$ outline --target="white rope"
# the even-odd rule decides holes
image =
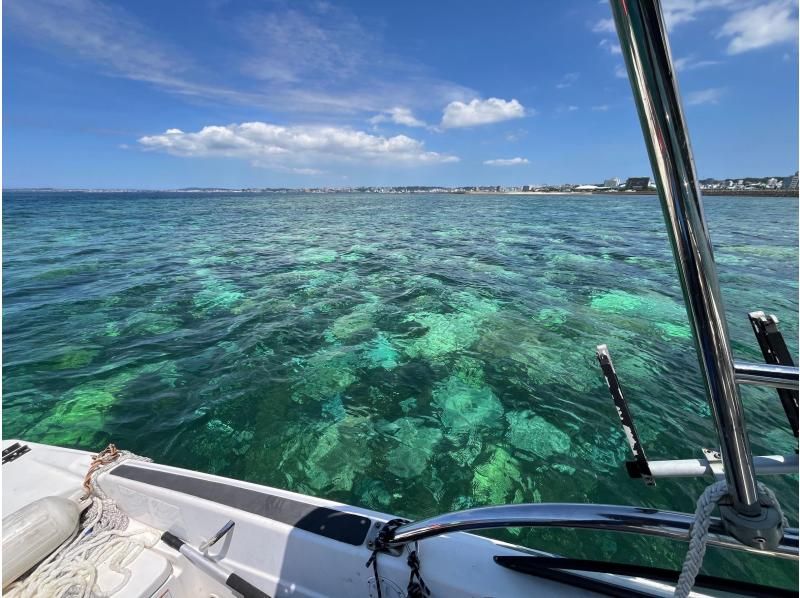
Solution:
[[[12,598],[34,598],[38,596],[52,596],[56,597],[73,596],[98,598],[112,595],[121,589],[130,579],[131,571],[126,567],[134,561],[145,548],[150,548],[158,542],[160,535],[156,530],[144,529],[139,531],[128,532],[120,530],[113,530],[92,534],[84,533],[66,549],[48,563],[40,566],[23,582],[13,585],[6,595]],[[104,592],[96,585],[99,567],[105,563],[110,570],[122,576],[121,581],[110,591]]]
[[[97,478],[105,471],[125,460],[150,460],[126,451],[118,451],[111,446],[112,451],[107,450],[94,457],[86,477],[85,486],[90,492],[91,504],[82,517],[82,522],[74,534],[63,543],[25,579],[12,585],[6,595],[12,598],[35,598],[39,596],[51,596],[55,598],[106,598],[121,590],[128,582],[132,574],[128,567],[145,549],[153,546],[159,541],[160,532],[149,527],[136,531],[125,531],[129,523],[129,519],[106,494],[97,483]],[[121,576],[121,580],[111,590],[104,592],[98,586],[98,568],[104,564],[113,572]]]
[[[708,532],[711,521],[711,516],[719,501],[728,494],[727,483],[723,481],[719,481],[707,487],[698,500],[694,516],[694,520],[690,530],[690,539],[689,546],[674,593],[675,598],[684,598],[688,597],[694,585],[695,580],[702,565],[707,546]],[[782,511],[777,499],[772,491],[762,483],[758,482],[759,500],[761,504],[775,508],[783,522],[784,528],[788,526],[788,522]]]

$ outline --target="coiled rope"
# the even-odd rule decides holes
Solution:
[[[690,533],[689,546],[674,593],[675,598],[685,598],[689,596],[704,559],[712,513],[722,498],[728,495],[728,489],[726,481],[719,481],[707,487],[698,500]],[[766,485],[758,481],[759,500],[762,505],[775,508],[783,522],[784,527],[788,527],[788,523],[774,494]]]
[[[127,584],[131,576],[129,566],[145,549],[153,546],[159,541],[160,532],[148,527],[135,531],[126,531],[130,520],[103,491],[96,482],[101,473],[125,460],[150,460],[126,451],[120,451],[112,444],[103,451],[94,455],[83,484],[86,493],[84,497],[92,501],[89,508],[84,512],[81,523],[73,534],[33,571],[27,578],[10,586],[6,595],[12,598],[34,598],[40,596],[52,596],[58,598],[104,598],[117,592]],[[121,582],[107,592],[103,592],[97,585],[99,566],[106,564],[110,570],[122,576]]]

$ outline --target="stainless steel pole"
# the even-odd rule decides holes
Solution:
[[[712,248],[704,216],[690,142],[686,127],[659,0],[610,0],[625,61],[667,227],[705,383],[707,396],[717,429],[726,478],[736,511],[743,515],[754,516],[760,512],[751,451],[745,429],[743,411],[734,372],[734,365]]]

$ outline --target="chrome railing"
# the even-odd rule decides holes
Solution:
[[[739,361],[735,361],[734,364],[736,382],[739,384],[744,384],[768,386],[790,390],[798,390],[799,386],[798,369],[796,366],[791,366],[760,363],[751,363]]]
[[[513,527],[543,527],[578,528],[633,533],[670,538],[676,540],[688,541],[690,528],[694,519],[693,515],[647,508],[629,506],[558,503],[540,503],[493,506],[472,509],[450,513],[403,525],[394,530],[384,542],[383,548],[395,548],[417,541],[452,532]],[[786,529],[779,545],[773,549],[761,549],[748,546],[727,534],[720,519],[713,517],[708,544],[726,548],[796,560],[798,556],[798,533],[796,529]]]
[[[716,475],[720,471],[724,471],[724,465],[717,469],[712,462],[707,459],[679,459],[675,460],[648,461],[649,474],[654,478],[699,477]],[[753,456],[755,474],[759,476],[770,475],[786,475],[790,474],[797,475],[800,471],[800,464],[797,454],[784,455]]]
[[[686,127],[659,0],[611,0],[611,5],[662,207],[705,383],[705,389],[718,434],[727,483],[737,513],[754,517],[761,512],[749,442],[745,429],[743,410],[736,382],[732,353],[712,248],[705,220],[689,137]]]

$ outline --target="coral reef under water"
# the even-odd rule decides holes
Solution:
[[[529,411],[507,413],[506,416],[509,426],[506,438],[510,445],[520,450],[532,453],[538,458],[545,459],[554,455],[569,453],[571,446],[570,437],[558,428],[540,416],[534,415]]]
[[[442,433],[439,429],[425,426],[424,421],[417,418],[404,417],[391,423],[389,427],[389,432],[397,442],[397,446],[391,449],[386,456],[388,470],[399,477],[406,478],[417,476],[427,467],[436,446],[442,438]]]
[[[687,447],[708,446],[711,420],[666,235],[654,197],[538,197],[446,195],[162,194],[40,194],[20,199],[4,194],[3,433],[7,436],[97,450],[110,441],[162,461],[415,517],[487,504],[569,500],[692,509],[700,486],[660,484],[657,494],[627,479],[623,466],[629,451],[594,355],[597,344],[608,344],[645,445],[657,458],[688,457]],[[745,314],[757,308],[779,315],[783,331],[797,330],[797,229],[797,201],[758,199],[772,214],[757,239],[740,215],[753,206],[749,198],[704,198],[735,352],[744,359],[761,359]],[[585,543],[568,533],[514,531],[501,537],[584,558],[599,548],[652,563],[671,555],[622,535],[611,542]],[[793,452],[796,446],[772,393],[744,392],[750,440],[760,453]],[[797,503],[797,479],[769,481],[788,506]],[[777,568],[751,567],[753,577],[797,581]],[[708,555],[713,569],[736,575],[743,565]],[[798,339],[785,334],[794,355]]]
[[[502,427],[503,406],[489,386],[476,387],[465,383],[459,376],[452,376],[434,387],[432,394],[433,399],[432,404],[439,410],[439,417],[445,431],[445,435],[452,443],[461,444],[468,438],[471,433],[495,430]]]

